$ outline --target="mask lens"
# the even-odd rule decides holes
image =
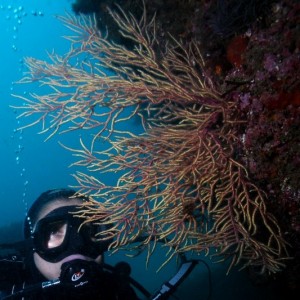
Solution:
[[[66,239],[68,228],[68,221],[64,218],[65,219],[59,218],[60,219],[45,218],[38,223],[36,230],[34,234],[34,238],[36,247],[39,252],[43,252],[56,249],[63,245],[63,244]]]
[[[44,241],[44,245],[46,249],[52,249],[61,246],[65,238],[67,229],[67,223],[63,221],[55,221],[57,222],[50,223],[45,230],[44,235],[45,240]]]
[[[90,224],[85,224],[82,229],[82,231],[85,237],[92,242],[96,242],[97,240],[97,235],[99,232],[99,226],[98,226],[94,224],[88,223]]]

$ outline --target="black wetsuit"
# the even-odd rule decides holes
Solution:
[[[55,285],[51,287],[43,288],[42,289],[41,282],[35,282],[30,279],[28,280],[21,280],[24,275],[31,275],[25,271],[27,270],[18,269],[20,270],[14,270],[14,277],[10,269],[3,273],[3,267],[0,284],[0,299],[13,299],[36,300],[66,300],[70,299],[75,300],[80,299],[87,300],[91,299],[95,300],[99,299],[108,300],[137,300],[138,298],[134,290],[130,285],[128,281],[125,280],[118,275],[107,271],[101,271],[99,278],[93,278],[90,283],[82,287],[76,288],[62,284]]]

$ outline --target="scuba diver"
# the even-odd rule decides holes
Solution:
[[[0,300],[13,299],[39,300],[46,299],[77,299],[134,300],[139,299],[136,292],[137,291],[144,295],[146,299],[160,300],[169,298],[178,286],[188,275],[198,262],[184,260],[177,273],[169,281],[164,283],[153,296],[140,284],[130,276],[131,268],[127,262],[121,262],[113,266],[104,263],[104,254],[112,240],[100,241],[96,239],[96,234],[106,229],[105,225],[89,223],[82,225],[82,219],[74,217],[72,213],[77,211],[82,203],[89,199],[84,196],[78,196],[74,190],[68,189],[47,190],[41,194],[29,209],[24,225],[24,240],[16,243],[0,245],[0,251],[6,250],[5,254],[0,256]]]

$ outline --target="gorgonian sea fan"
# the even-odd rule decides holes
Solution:
[[[192,42],[187,48],[174,39],[172,44],[159,45],[156,35],[154,18],[148,22],[144,15],[139,22],[132,16],[119,9],[119,13],[111,12],[112,17],[119,27],[122,35],[132,41],[130,49],[114,43],[99,31],[94,18],[66,16],[58,18],[76,34],[66,37],[71,43],[70,51],[65,55],[50,54],[51,63],[31,58],[25,59],[30,73],[22,79],[22,84],[37,81],[53,89],[53,94],[33,94],[28,98],[17,96],[25,101],[20,117],[37,117],[29,126],[42,122],[42,132],[50,132],[49,137],[58,132],[79,129],[92,133],[93,138],[89,145],[80,140],[81,149],[69,149],[77,159],[73,165],[86,168],[84,172],[78,171],[73,175],[77,179],[79,192],[91,195],[90,202],[84,204],[79,214],[85,222],[95,221],[110,225],[106,231],[99,233],[99,239],[114,238],[109,248],[116,249],[139,242],[138,247],[146,247],[150,256],[157,243],[162,242],[170,248],[169,258],[175,254],[189,251],[211,253],[222,259],[228,258],[231,262],[229,268],[237,264],[261,266],[263,271],[276,272],[280,270],[286,257],[285,243],[274,216],[267,212],[265,203],[266,195],[250,180],[246,169],[239,161],[234,147],[239,141],[238,129],[241,122],[234,101],[224,101],[205,72],[205,66],[197,44]],[[144,129],[140,135],[125,129],[127,121],[138,116]],[[100,180],[104,173],[117,173],[121,175],[115,187],[106,185]],[[105,151],[99,147],[101,139],[108,141],[110,145]]]

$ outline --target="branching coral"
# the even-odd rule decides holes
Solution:
[[[285,242],[275,219],[267,210],[265,204],[266,195],[250,180],[246,168],[240,163],[236,145],[240,143],[238,129],[243,120],[239,119],[234,101],[224,101],[205,72],[205,66],[196,42],[185,48],[177,41],[159,48],[155,33],[155,19],[147,22],[144,15],[140,22],[120,9],[120,13],[111,12],[124,37],[130,39],[135,46],[132,50],[113,43],[100,33],[95,20],[83,17],[77,18],[70,16],[59,18],[77,35],[67,37],[71,42],[70,52],[62,57],[51,53],[51,63],[30,58],[26,60],[30,75],[20,81],[26,83],[37,81],[52,88],[54,92],[46,95],[33,94],[30,99],[19,96],[27,104],[18,108],[24,110],[20,117],[37,116],[36,120],[27,126],[42,123],[42,132],[50,132],[50,136],[60,131],[83,129],[93,132],[94,136],[90,146],[81,141],[82,149],[69,149],[77,159],[75,166],[86,167],[86,172],[77,172],[74,176],[78,182],[79,192],[92,195],[90,202],[84,205],[79,215],[86,222],[95,221],[110,225],[108,230],[99,234],[99,238],[115,237],[110,248],[117,249],[139,241],[141,247],[148,247],[149,255],[154,251],[157,242],[162,242],[170,248],[170,257],[175,254],[188,251],[213,253],[222,259],[229,258],[231,267],[240,263],[262,267],[262,271],[277,272],[284,266],[283,261],[286,257]],[[139,135],[126,130],[126,121],[139,116],[145,132]],[[116,186],[108,186],[101,182],[101,173],[120,172],[120,177]],[[110,142],[110,148],[98,151],[99,142],[103,139]]]

